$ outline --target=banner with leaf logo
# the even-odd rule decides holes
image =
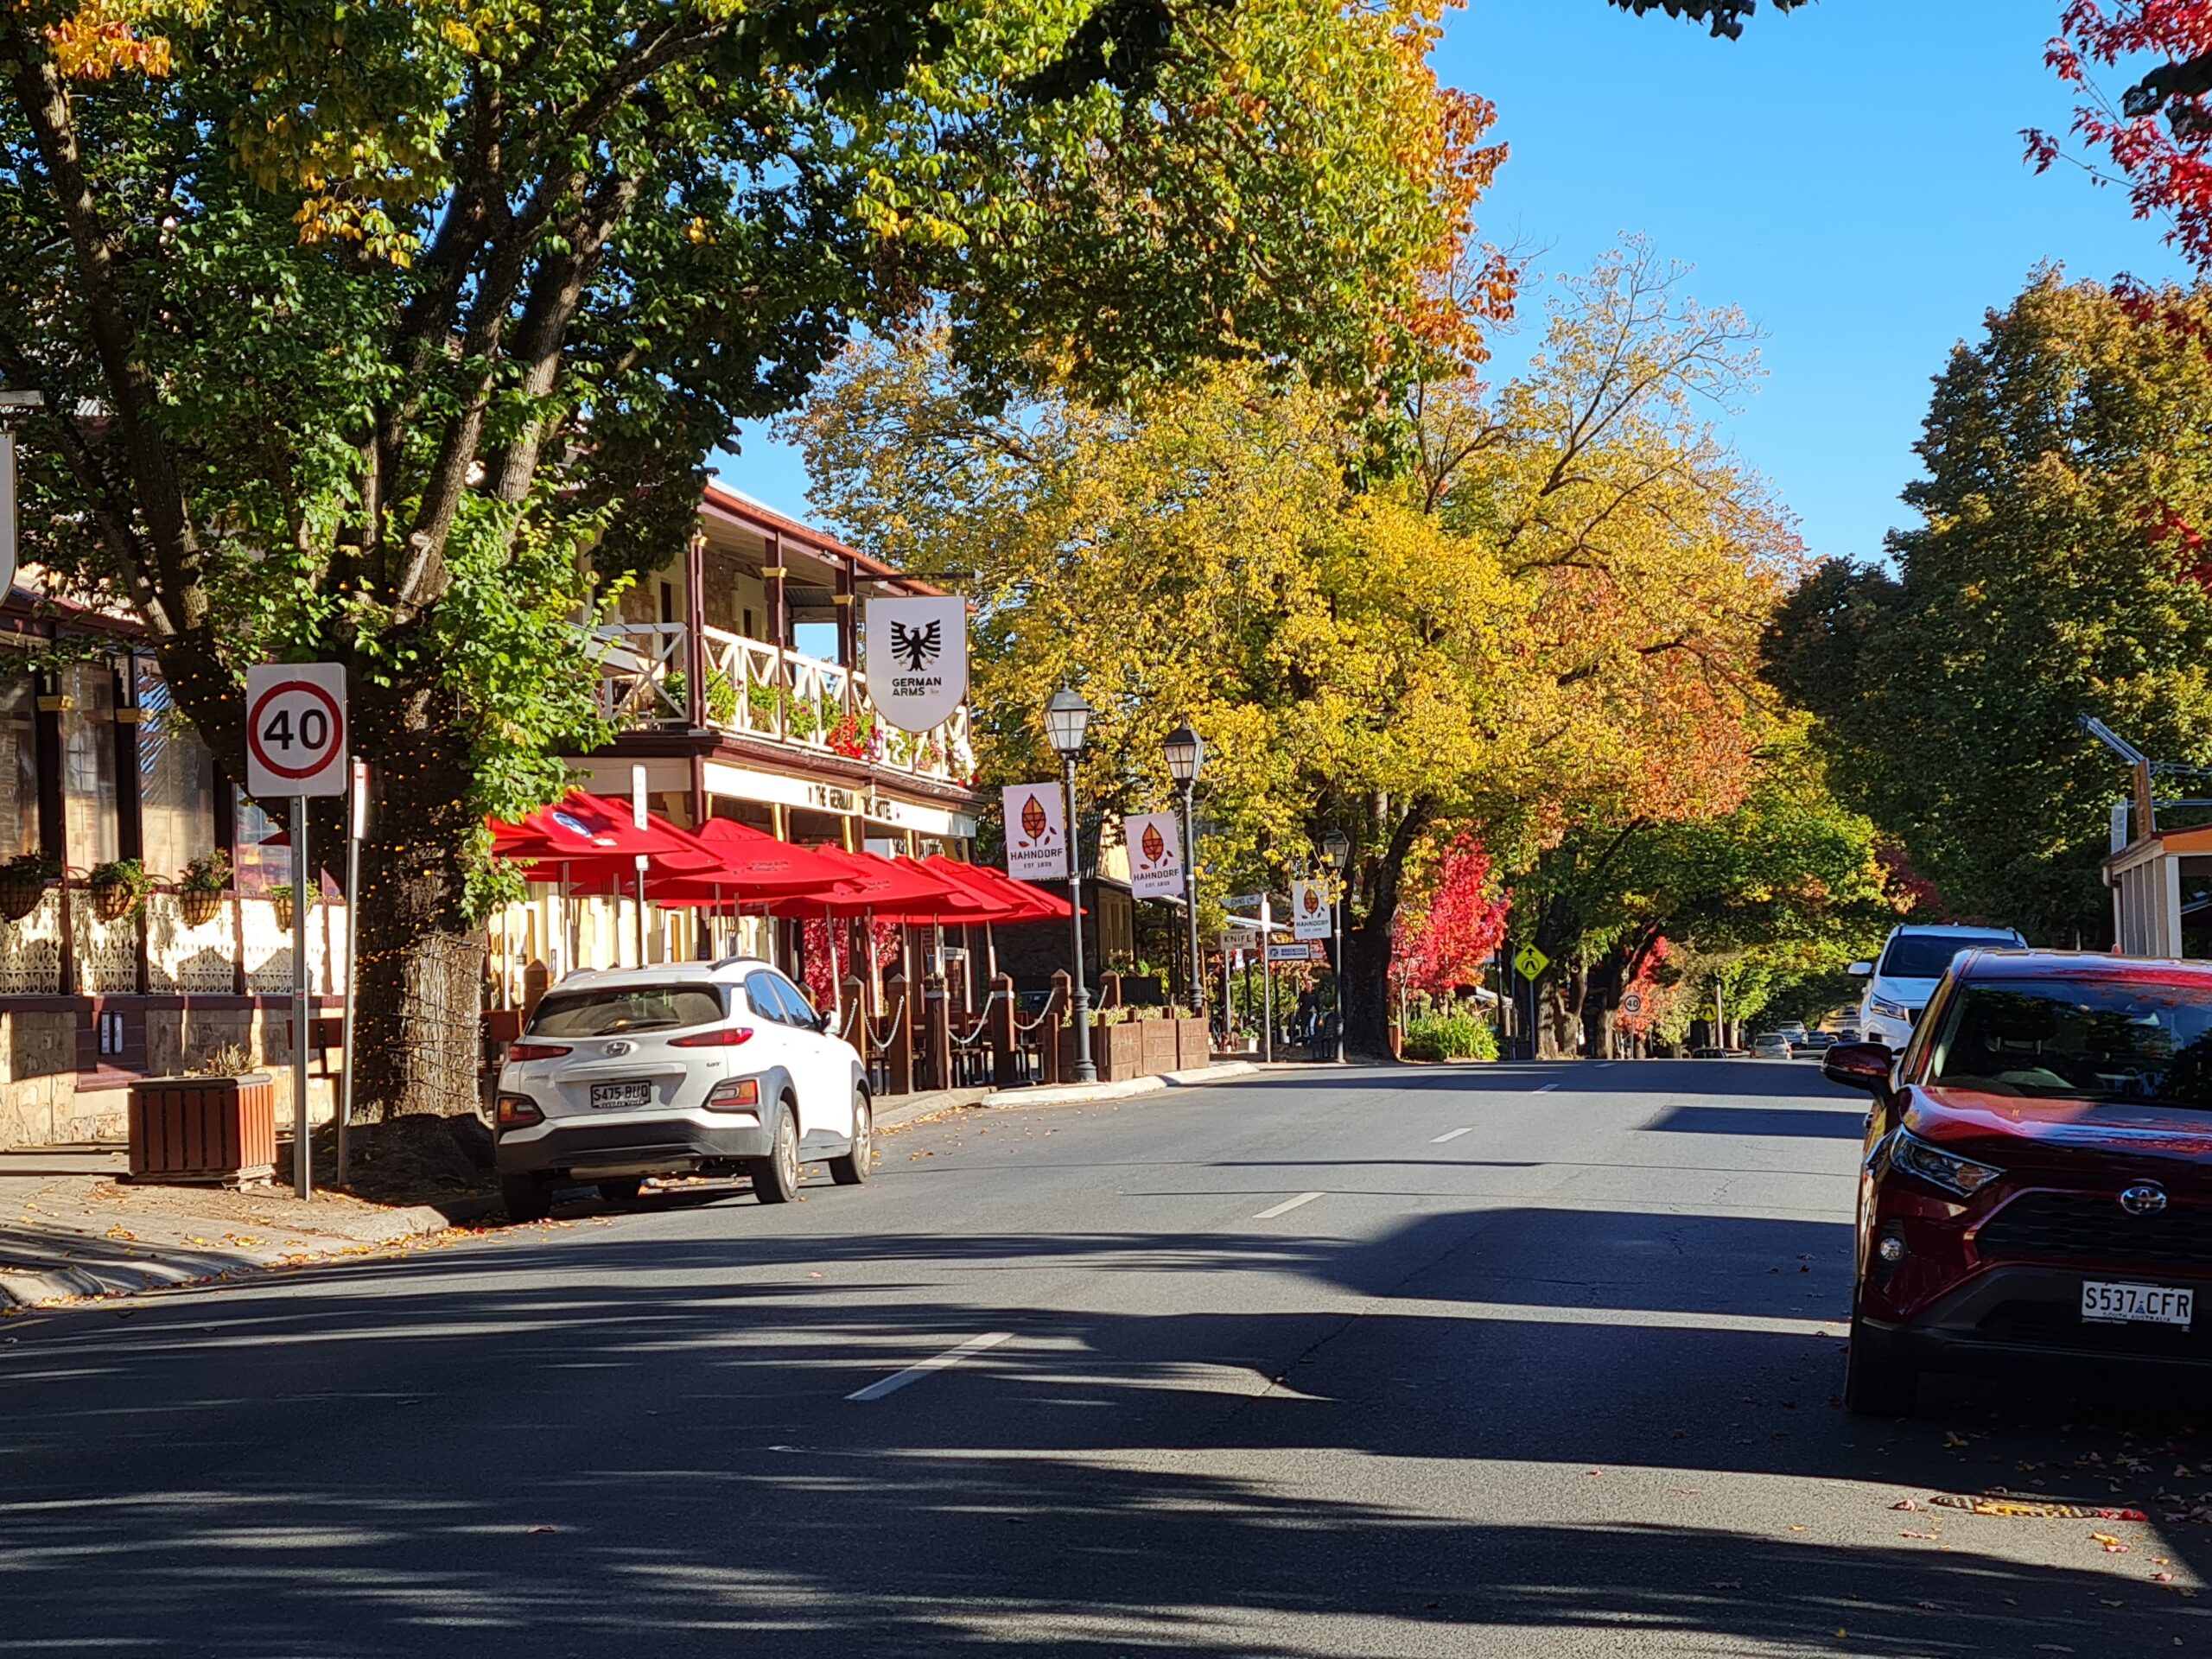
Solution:
[[[1182,899],[1185,886],[1179,825],[1173,812],[1124,816],[1124,835],[1128,854],[1131,887],[1135,897]]]
[[[1065,879],[1069,873],[1063,795],[1058,782],[1008,785],[1002,791],[1007,874],[1024,880]]]

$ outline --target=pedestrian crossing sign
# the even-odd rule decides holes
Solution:
[[[1531,943],[1523,944],[1516,953],[1513,960],[1516,969],[1523,979],[1534,981],[1539,979],[1550,964],[1550,958]]]

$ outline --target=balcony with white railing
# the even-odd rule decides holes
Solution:
[[[698,639],[706,722],[709,728],[807,752],[860,760],[884,771],[965,786],[976,772],[966,706],[931,732],[916,734],[896,729],[879,717],[855,670],[708,626]],[[601,630],[605,646],[600,696],[602,715],[621,730],[689,728],[692,640],[684,624],[620,622]]]

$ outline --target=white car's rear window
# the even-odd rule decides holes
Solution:
[[[711,1024],[723,1018],[723,1006],[715,989],[702,986],[628,987],[553,992],[537,1008],[527,1029],[531,1036],[579,1038]]]

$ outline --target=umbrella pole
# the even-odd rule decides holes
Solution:
[[[836,939],[836,925],[830,906],[824,905],[824,924],[831,973],[833,1014],[838,1029],[842,1030],[843,1011],[842,1006],[842,976]]]

